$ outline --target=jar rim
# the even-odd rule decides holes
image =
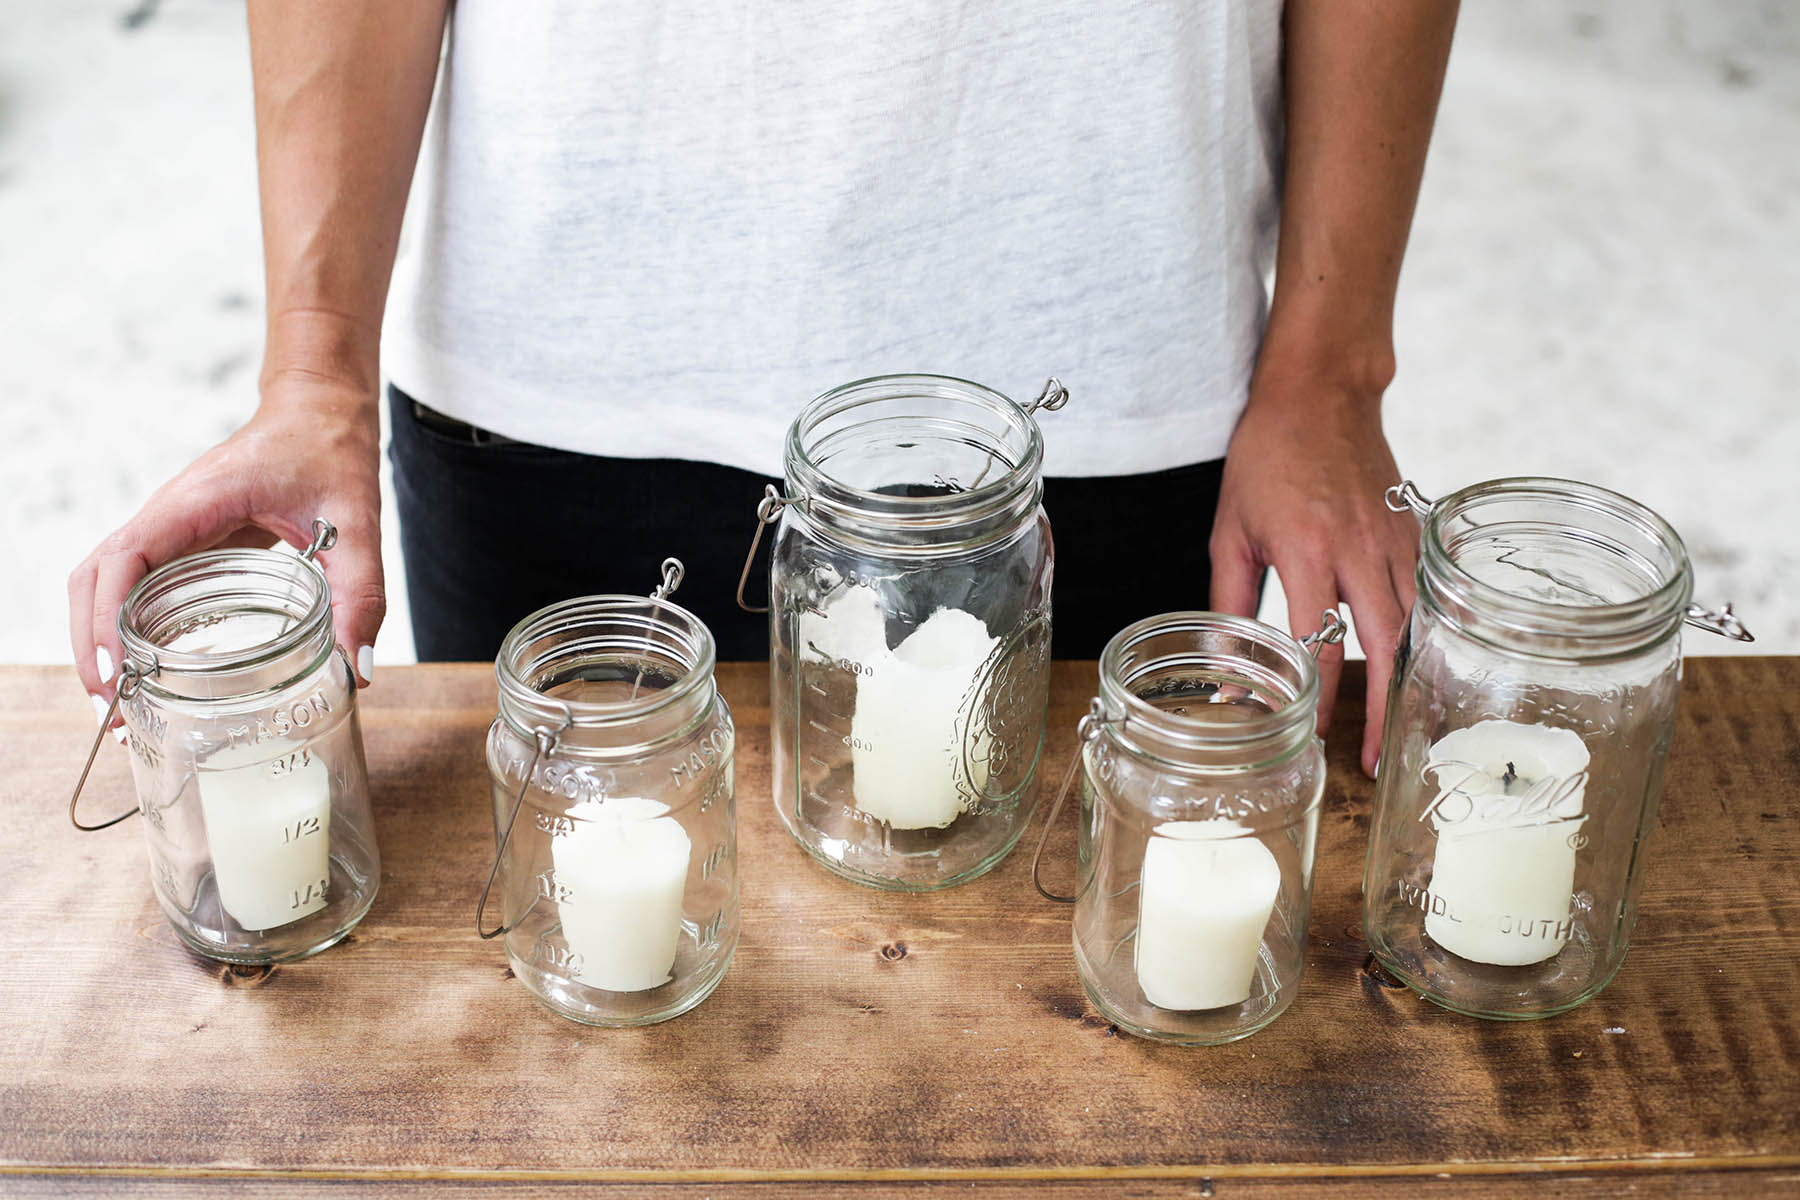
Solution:
[[[810,515],[839,516],[874,527],[952,529],[999,515],[1018,504],[1022,493],[1040,493],[1044,441],[1036,421],[1025,408],[993,387],[952,376],[923,373],[899,373],[867,377],[829,389],[809,402],[790,425],[785,444],[785,466],[797,506]],[[980,447],[1007,468],[998,478],[957,491],[921,496],[897,495],[861,487],[835,476],[815,458],[816,436],[826,421],[866,406],[909,398],[969,401],[1002,418],[1004,431],[1023,439],[1015,461],[996,446]],[[901,413],[875,417],[874,422],[907,420]],[[1027,514],[1036,508],[1035,502],[1024,509]]]
[[[1300,642],[1275,627],[1251,618],[1202,610],[1186,610],[1147,617],[1125,627],[1106,644],[1100,660],[1101,693],[1108,715],[1115,714],[1108,726],[1143,725],[1161,742],[1198,749],[1219,750],[1246,747],[1286,735],[1303,724],[1310,734],[1316,711],[1321,682],[1315,658]],[[1131,684],[1155,668],[1185,662],[1231,671],[1241,686],[1274,685],[1287,693],[1281,704],[1260,716],[1227,722],[1213,721],[1157,707],[1145,700]],[[1174,633],[1212,633],[1273,652],[1281,665],[1292,670],[1292,680],[1279,681],[1273,672],[1256,669],[1245,657],[1197,648],[1182,654],[1165,654],[1138,665],[1129,656],[1133,649],[1153,637]]]
[[[1638,636],[1659,633],[1666,625],[1676,631],[1692,592],[1692,566],[1682,538],[1669,522],[1646,505],[1620,493],[1591,483],[1543,476],[1515,476],[1473,483],[1438,500],[1426,516],[1421,534],[1422,551],[1418,571],[1422,594],[1437,593],[1475,612],[1504,631],[1525,636],[1565,637],[1576,634],[1604,643],[1609,653],[1617,650],[1616,641],[1632,645]],[[1601,515],[1638,533],[1665,552],[1671,565],[1663,582],[1628,600],[1595,604],[1569,604],[1523,596],[1484,581],[1456,560],[1448,524],[1484,503],[1507,500],[1540,502],[1565,507],[1572,517],[1583,511]],[[1573,535],[1583,528],[1572,521],[1561,526]]]
[[[521,619],[506,636],[494,661],[501,702],[501,716],[528,738],[536,730],[523,728],[509,718],[508,701],[518,711],[561,718],[563,728],[599,729],[639,721],[683,702],[712,681],[717,660],[713,635],[697,615],[672,600],[625,594],[603,594],[567,599],[541,608]],[[647,635],[643,644],[671,653],[683,668],[682,676],[669,686],[639,693],[637,697],[620,701],[572,700],[550,696],[532,686],[524,658],[528,646],[537,639],[599,623],[608,618],[636,618],[646,635],[658,631],[673,635],[674,641],[651,642]],[[542,661],[551,661],[567,647],[561,647]]]
[[[149,665],[149,676],[169,672],[198,676],[227,674],[267,665],[287,656],[317,634],[330,617],[330,584],[321,566],[313,559],[272,549],[232,548],[200,552],[173,560],[148,573],[134,585],[119,608],[116,625],[127,659]],[[145,607],[169,588],[194,580],[212,570],[233,571],[231,578],[259,577],[279,581],[286,596],[296,583],[310,587],[305,611],[275,637],[248,646],[220,652],[177,651],[152,640],[136,627]]]

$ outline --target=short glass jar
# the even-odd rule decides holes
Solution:
[[[1392,975],[1443,1007],[1482,1018],[1529,1019],[1567,1011],[1599,993],[1620,969],[1635,922],[1646,842],[1655,824],[1681,680],[1683,621],[1748,638],[1729,610],[1710,615],[1692,607],[1689,558],[1676,531],[1656,513],[1626,497],[1591,485],[1557,479],[1515,478],[1474,484],[1431,505],[1408,484],[1390,492],[1390,506],[1412,506],[1424,519],[1415,604],[1396,654],[1364,878],[1365,929],[1375,957]]]
[[[333,638],[329,584],[313,556],[335,542],[335,530],[319,521],[314,545],[302,556],[257,549],[218,550],[181,558],[148,574],[129,593],[117,619],[124,655],[116,694],[126,728],[157,898],[180,939],[203,956],[234,963],[263,964],[306,957],[340,941],[370,909],[380,880],[352,668]]]
[[[912,374],[862,380],[822,394],[801,412],[787,436],[785,497],[771,489],[757,515],[765,525],[781,512],[770,566],[771,702],[774,801],[785,828],[817,861],[851,881],[883,888],[923,891],[962,883],[989,870],[1011,850],[1030,818],[1049,687],[1052,539],[1041,501],[1043,443],[1032,411],[1060,407],[1068,396],[1054,380],[1030,410],[981,384]]]
[[[1315,851],[1325,776],[1323,745],[1315,730],[1320,682],[1311,647],[1342,637],[1342,622],[1329,612],[1325,629],[1304,644],[1261,622],[1216,613],[1184,612],[1151,617],[1127,627],[1108,643],[1100,661],[1100,693],[1082,724],[1081,813],[1073,939],[1079,976],[1090,998],[1106,1019],[1139,1036],[1182,1044],[1219,1044],[1246,1037],[1271,1022],[1292,1003],[1304,970]]]
[[[631,1026],[671,1019],[701,1003],[721,981],[737,946],[739,922],[732,717],[714,682],[714,639],[699,618],[666,599],[613,595],[572,599],[532,613],[507,635],[496,662],[500,709],[486,742],[499,850],[489,882],[501,899],[502,926],[482,936],[502,934],[514,974],[535,997],[564,1017],[594,1025]]]

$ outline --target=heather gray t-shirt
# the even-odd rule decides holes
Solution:
[[[606,456],[695,458],[779,474],[784,430],[804,402],[834,385],[873,374],[922,371],[970,377],[1026,402],[1053,373],[1071,388],[1072,403],[1044,421],[1049,474],[1086,475],[1145,472],[1221,456],[1244,401],[1263,322],[1275,238],[1281,137],[1279,0],[1023,0],[995,6],[946,0],[606,3],[458,0],[383,340],[385,365],[397,385],[438,410],[515,438]]]

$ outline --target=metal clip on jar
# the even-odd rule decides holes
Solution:
[[[218,550],[182,558],[146,575],[129,593],[117,619],[124,655],[113,702],[70,802],[70,818],[83,831],[104,828],[137,812],[143,813],[155,893],[178,936],[200,955],[234,963],[261,964],[302,958],[337,943],[366,914],[378,890],[379,866],[351,668],[333,639],[329,585],[314,557],[334,545],[336,532],[326,521],[316,520],[313,543],[299,556],[257,549]],[[125,717],[139,807],[97,825],[83,824],[74,810],[106,729],[117,711]]]
[[[823,394],[800,413],[787,436],[785,496],[770,487],[758,512],[758,530],[780,517],[770,564],[773,789],[780,820],[801,846],[832,871],[859,883],[888,889],[929,890],[965,882],[989,870],[1011,850],[1029,820],[1048,697],[1052,541],[1041,501],[1042,438],[1032,413],[1066,404],[1067,392],[1053,379],[1029,409],[980,384],[917,374],[866,379]]]
[[[737,944],[739,926],[732,717],[714,685],[715,641],[699,618],[667,599],[683,577],[680,561],[668,559],[661,585],[648,596],[607,595],[571,599],[530,614],[507,635],[496,662],[500,710],[486,742],[498,847],[477,907],[477,930],[484,939],[502,935],[514,974],[534,996],[562,1016],[593,1025],[637,1026],[674,1018],[702,1002],[722,979]],[[503,924],[485,929],[484,911],[497,884]]]
[[[1376,959],[1397,978],[1443,1007],[1482,1018],[1525,1019],[1566,1012],[1604,989],[1622,964],[1633,928],[1646,841],[1655,823],[1680,688],[1682,623],[1750,641],[1729,607],[1711,613],[1692,605],[1690,560],[1674,528],[1640,503],[1595,486],[1556,479],[1514,478],[1475,484],[1432,504],[1410,482],[1389,490],[1389,507],[1424,517],[1416,603],[1395,659],[1364,881],[1365,929]]]
[[[1046,898],[1075,904],[1073,939],[1078,972],[1088,996],[1106,1019],[1139,1036],[1181,1044],[1220,1044],[1246,1037],[1276,1019],[1292,1002],[1304,969],[1315,848],[1325,775],[1323,744],[1315,731],[1320,683],[1314,657],[1321,645],[1341,641],[1346,628],[1335,609],[1325,611],[1321,630],[1300,642],[1257,620],[1191,611],[1151,617],[1127,627],[1108,643],[1100,661],[1100,692],[1080,726],[1081,747],[1050,815],[1032,872],[1035,882],[1050,827],[1077,772],[1082,775],[1077,894],[1060,897],[1037,884]]]

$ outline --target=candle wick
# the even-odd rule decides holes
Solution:
[[[1503,774],[1502,781],[1503,788],[1509,786],[1518,779],[1514,762],[1508,761],[1506,765],[1506,772]]]

